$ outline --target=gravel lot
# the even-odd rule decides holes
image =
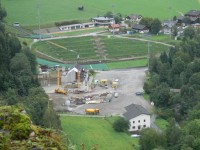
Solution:
[[[142,68],[138,69],[132,69],[122,70],[102,71],[98,73],[97,72],[96,79],[100,80],[101,79],[109,79],[107,80],[119,79],[120,83],[119,87],[115,90],[112,90],[118,92],[119,94],[118,98],[113,98],[111,102],[107,103],[93,104],[86,104],[76,108],[74,112],[83,113],[86,108],[96,108],[100,109],[100,114],[103,115],[121,115],[126,110],[123,108],[133,103],[136,104],[142,105],[144,107],[148,110],[152,109],[151,108],[151,105],[141,96],[137,96],[136,97],[135,92],[139,91],[143,91],[143,85],[145,77],[145,74],[146,68]]]
[[[76,107],[71,108],[73,112],[75,112],[81,114],[85,114],[85,109],[90,108],[96,108],[100,109],[100,115],[104,115],[108,116],[113,115],[120,115],[125,112],[124,106],[125,107],[133,103],[141,105],[145,108],[150,111],[151,107],[152,108],[149,102],[145,100],[142,96],[137,96],[136,97],[135,92],[139,92],[143,91],[143,85],[145,78],[145,72],[148,68],[138,68],[136,69],[117,70],[107,71],[99,71],[96,76],[95,79],[99,80],[104,79],[112,80],[117,79],[119,79],[120,84],[118,88],[117,89],[113,89],[109,88],[107,89],[100,87],[93,89],[90,93],[78,94],[75,95],[70,93],[71,94],[65,95],[53,94],[53,90],[57,87],[52,85],[44,87],[45,91],[49,94],[50,98],[53,102],[54,106],[54,109],[58,111],[63,111],[67,109],[65,105],[64,107],[63,105],[67,99],[68,101],[72,96],[81,97],[90,94],[98,94],[111,91],[113,92],[117,92],[119,95],[117,99],[113,97],[111,102],[96,104],[87,104],[79,105]]]

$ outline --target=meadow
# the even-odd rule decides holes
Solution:
[[[147,43],[148,42],[145,42],[134,40],[118,38],[114,37],[104,36],[97,36],[99,37],[95,38],[92,36],[85,36],[83,37],[69,38],[52,40],[48,41],[42,41],[35,43],[32,47],[32,48],[48,55],[55,58],[65,61],[75,61],[77,57],[76,53],[69,51],[72,50],[79,52],[80,60],[80,62],[99,61],[115,61],[113,60],[119,61],[120,59],[129,58],[147,57],[148,52]],[[169,47],[163,45],[152,43],[151,42],[150,49],[150,53],[158,53],[164,51],[168,51]],[[98,43],[100,45],[100,49],[97,48]],[[95,42],[95,40],[97,41],[99,42]]]
[[[85,149],[91,149],[95,147],[97,144],[97,148],[101,150],[108,150],[106,149],[113,150],[122,150],[122,149],[126,150],[130,150],[135,149],[133,150],[138,150],[139,148],[138,138],[131,138],[129,134],[123,133],[119,133],[115,131],[112,127],[112,122],[116,119],[115,117],[99,118],[80,117],[66,116],[62,116],[60,117],[63,130],[63,131],[67,136],[72,144],[76,145],[76,150],[81,150],[81,144],[85,144]]]
[[[38,24],[38,9],[40,16],[40,20],[42,27],[46,26],[46,25],[50,26],[54,24],[54,22],[60,21],[71,20],[79,20],[83,21],[88,20],[92,17],[100,16],[104,14],[109,11],[116,13],[120,13],[124,16],[134,13],[140,14],[146,17],[152,17],[162,19],[166,19],[171,18],[176,15],[178,16],[182,13],[185,13],[191,9],[200,9],[200,5],[199,0],[150,0],[152,1],[146,0],[119,0],[115,1],[111,0],[86,0],[88,1],[78,0],[74,1],[70,0],[39,0],[41,1],[35,0],[17,0],[17,2],[12,0],[1,0],[2,6],[6,8],[8,16],[7,15],[6,21],[10,24],[15,22],[19,22],[23,26],[32,26],[36,27]],[[80,11],[76,8],[83,5],[84,7],[84,11]]]
[[[117,62],[113,62],[105,64],[107,65],[107,66],[110,70],[115,69],[130,68],[142,67],[146,67],[148,63],[148,60],[146,59],[138,59],[136,60],[123,61]]]

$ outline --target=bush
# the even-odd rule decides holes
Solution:
[[[68,21],[56,22],[55,23],[56,26],[62,26],[66,25],[77,24],[82,23],[78,20],[70,20],[72,21]]]
[[[128,121],[123,118],[120,118],[114,122],[113,125],[114,130],[118,132],[126,132],[129,128],[129,121]]]

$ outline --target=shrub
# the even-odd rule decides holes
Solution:
[[[68,21],[56,22],[55,23],[56,26],[62,26],[66,25],[77,24],[81,22],[78,20],[70,20],[72,21]]]
[[[126,132],[129,128],[129,121],[128,121],[123,118],[120,118],[114,122],[113,125],[114,130],[118,132]]]

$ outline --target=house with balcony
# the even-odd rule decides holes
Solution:
[[[104,17],[95,17],[91,19],[93,23],[97,26],[107,26],[107,27],[112,24],[115,24],[115,22],[114,18]]]

